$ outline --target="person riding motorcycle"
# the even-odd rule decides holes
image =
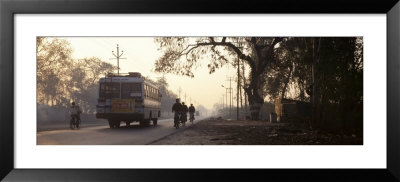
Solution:
[[[73,124],[74,118],[77,123],[81,122],[80,121],[80,115],[82,112],[79,106],[74,104],[76,103],[74,102],[71,103],[70,114],[71,118],[70,125],[71,129],[72,127],[72,126],[74,123]],[[77,127],[79,127],[78,124]]]
[[[187,116],[188,108],[185,104],[186,103],[182,102],[182,111],[181,120],[183,123],[184,125],[187,120]]]
[[[175,112],[174,117],[174,126],[175,128],[178,123],[179,125],[179,120],[181,113],[182,109],[182,105],[179,100],[179,98],[177,98],[176,101],[172,107],[172,112]]]
[[[194,119],[192,120],[196,119],[194,118],[195,108],[192,103],[190,107],[189,106],[190,119]]]

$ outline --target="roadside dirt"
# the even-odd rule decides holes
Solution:
[[[217,119],[210,118],[212,119],[202,121],[190,126],[180,129],[181,131],[151,143],[153,145],[362,145],[363,141],[362,137],[354,135],[341,135],[328,133],[317,130],[313,131],[286,123],[271,123],[263,121],[245,121]]]

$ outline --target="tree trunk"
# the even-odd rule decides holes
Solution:
[[[315,126],[317,121],[316,122],[317,110],[317,99],[316,90],[317,86],[316,79],[316,66],[315,49],[315,41],[313,37],[312,42],[312,94],[311,98],[312,97],[311,101],[312,105],[312,126],[310,127],[314,127]]]
[[[283,91],[282,89],[281,101],[285,98],[285,94],[287,89],[288,82],[289,83],[293,68],[293,63],[289,68],[289,73],[287,78],[284,84]]]
[[[247,116],[247,103],[248,99],[247,98],[247,94],[245,90],[246,86],[246,78],[245,73],[244,60],[242,65],[243,79],[243,87],[244,95],[245,99],[244,97],[245,103],[245,109],[244,107],[245,111],[245,120]]]
[[[245,88],[246,94],[247,92],[250,107],[251,117],[252,120],[259,120],[259,116],[261,107],[264,101],[264,100],[261,96],[260,91],[259,91],[261,87],[260,78],[261,78],[260,74],[251,74],[251,82],[249,86],[250,87]]]
[[[312,40],[312,87],[312,123],[313,127],[319,124],[318,118],[319,108],[319,101],[318,96],[319,98],[318,88],[317,73],[317,69],[318,59],[317,54],[319,53],[319,49],[321,44],[321,38],[319,38],[318,43],[318,48],[316,48],[315,39],[314,37]]]

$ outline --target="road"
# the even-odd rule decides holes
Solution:
[[[120,128],[116,128],[112,129],[107,125],[97,126],[88,126],[73,130],[69,129],[45,131],[41,131],[37,132],[37,144],[40,145],[145,145],[150,143],[154,141],[184,129],[185,128],[175,129],[173,126],[173,119],[165,119],[159,120],[157,126],[150,125],[149,127],[140,127],[138,123],[133,123],[129,126],[125,126],[122,122]],[[197,116],[194,124],[206,118],[204,117]],[[191,125],[190,123],[186,123],[187,127]]]

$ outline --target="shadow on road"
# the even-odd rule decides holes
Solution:
[[[152,125],[148,126],[141,126],[138,124],[132,124],[128,126],[124,125],[122,125],[118,128],[108,128],[110,127],[98,129],[98,131],[142,131],[146,130],[153,129],[160,127],[160,125],[155,125],[157,126]]]

